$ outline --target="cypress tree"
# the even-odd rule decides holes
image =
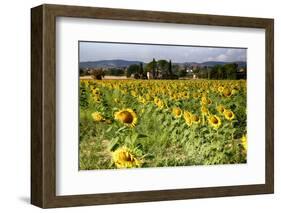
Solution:
[[[170,77],[172,77],[173,73],[172,72],[172,63],[170,59],[169,62],[169,67],[168,68]]]
[[[143,63],[140,63],[139,66],[139,73],[141,77],[141,78],[145,78],[144,70],[143,69]]]
[[[152,74],[154,80],[156,76],[156,62],[154,58],[153,57],[152,68]]]

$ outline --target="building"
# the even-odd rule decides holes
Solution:
[[[147,79],[153,79],[153,75],[151,71],[147,72]]]

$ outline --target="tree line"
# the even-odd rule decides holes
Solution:
[[[222,65],[208,66],[188,66],[186,63],[185,65],[173,64],[171,60],[167,61],[162,59],[158,61],[154,59],[152,61],[146,64],[140,63],[131,65],[127,67],[121,68],[110,68],[104,69],[100,68],[90,69],[80,69],[80,76],[86,75],[90,75],[97,79],[102,79],[105,75],[112,76],[126,76],[127,78],[144,79],[169,79],[188,78],[192,78],[196,75],[196,78],[207,79],[218,79],[216,80],[225,79],[231,80],[238,79],[246,79],[246,67],[243,68],[243,72],[239,72],[238,64],[232,63]],[[192,70],[188,73],[187,70]]]
[[[197,75],[199,77],[197,78],[210,79],[220,80],[225,79],[231,80],[240,79],[246,79],[247,75],[247,72],[246,67],[240,68],[239,67],[237,63],[231,63],[222,65],[217,65],[210,67],[206,66],[202,67],[199,67],[193,70],[193,73]],[[239,70],[242,69],[242,71]]]

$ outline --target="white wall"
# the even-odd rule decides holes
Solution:
[[[17,209],[23,212],[38,212],[42,210],[28,204],[29,200],[30,176],[30,66],[30,8],[45,2],[37,0],[27,0],[23,1],[9,0],[1,2],[0,11],[0,22],[1,30],[0,34],[1,72],[0,78],[1,104],[0,116],[1,132],[0,162],[1,167],[0,178],[0,206],[1,212],[9,212]],[[94,6],[139,9],[211,14],[232,15],[275,18],[275,97],[276,109],[280,109],[281,99],[279,93],[281,89],[280,62],[280,41],[281,19],[279,1],[273,0],[253,1],[237,0],[233,1],[225,0],[131,0],[95,0],[89,1],[62,0],[58,1],[48,1],[48,3]],[[117,205],[90,207],[67,208],[69,212],[130,212],[143,211],[188,212],[247,212],[260,211],[277,212],[277,208],[281,198],[280,171],[281,154],[279,142],[281,138],[280,131],[280,122],[281,118],[280,111],[275,111],[275,177],[275,195],[265,195],[191,200]],[[63,213],[66,209],[49,210]]]

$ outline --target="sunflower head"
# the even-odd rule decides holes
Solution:
[[[192,115],[191,118],[192,122],[197,124],[200,123],[200,117],[197,115]]]
[[[228,120],[233,120],[235,117],[234,113],[230,110],[224,110],[223,115],[224,113],[225,118]]]
[[[235,89],[232,89],[231,93],[234,95],[238,93],[239,92],[238,89],[234,88]]]
[[[183,115],[185,119],[186,118],[190,118],[191,117],[191,113],[187,111],[184,111]]]
[[[183,113],[183,115],[184,119],[187,125],[190,126],[192,125],[192,114],[190,112],[186,111]]]
[[[182,113],[182,110],[178,107],[176,107],[172,109],[172,113],[175,118],[177,118],[181,117]]]
[[[224,89],[224,87],[223,86],[219,86],[218,89],[219,92],[222,93]]]
[[[241,139],[241,143],[245,151],[247,151],[248,147],[247,140],[247,138],[244,134]]]
[[[137,98],[140,103],[145,104],[146,104],[146,99],[144,97],[140,96],[137,97],[139,98]]]
[[[160,109],[162,109],[164,106],[164,102],[158,98],[155,98],[154,101],[155,105]]]
[[[232,95],[232,91],[228,88],[224,88],[223,93],[224,96],[226,97],[230,97]]]
[[[225,110],[224,106],[220,105],[218,106],[217,107],[217,111],[222,114],[223,114]]]
[[[209,113],[209,111],[206,106],[202,106],[201,109],[202,114],[204,115],[208,115]]]
[[[94,121],[101,122],[99,121],[104,121],[104,119],[103,115],[99,112],[93,112],[91,115]]]
[[[209,97],[203,96],[201,99],[202,106],[203,105],[208,105],[212,103],[211,99],[207,98]]]
[[[153,98],[148,94],[147,93],[145,97],[147,101],[151,101]]]
[[[137,158],[134,154],[132,150],[124,146],[119,148],[112,153],[112,159],[117,168],[133,168],[140,167],[142,163],[142,161],[138,159]]]
[[[198,99],[199,95],[198,93],[193,93],[193,97],[194,99]]]
[[[136,91],[131,91],[131,95],[135,97],[137,97],[137,95]]]
[[[221,121],[219,117],[215,115],[210,115],[208,118],[209,123],[214,129],[218,129],[221,125]]]
[[[97,96],[101,95],[100,90],[97,88],[93,89],[92,92],[93,96]]]
[[[123,109],[115,113],[115,119],[124,124],[131,127],[135,127],[135,126],[137,122],[137,116],[135,112],[131,109]]]

